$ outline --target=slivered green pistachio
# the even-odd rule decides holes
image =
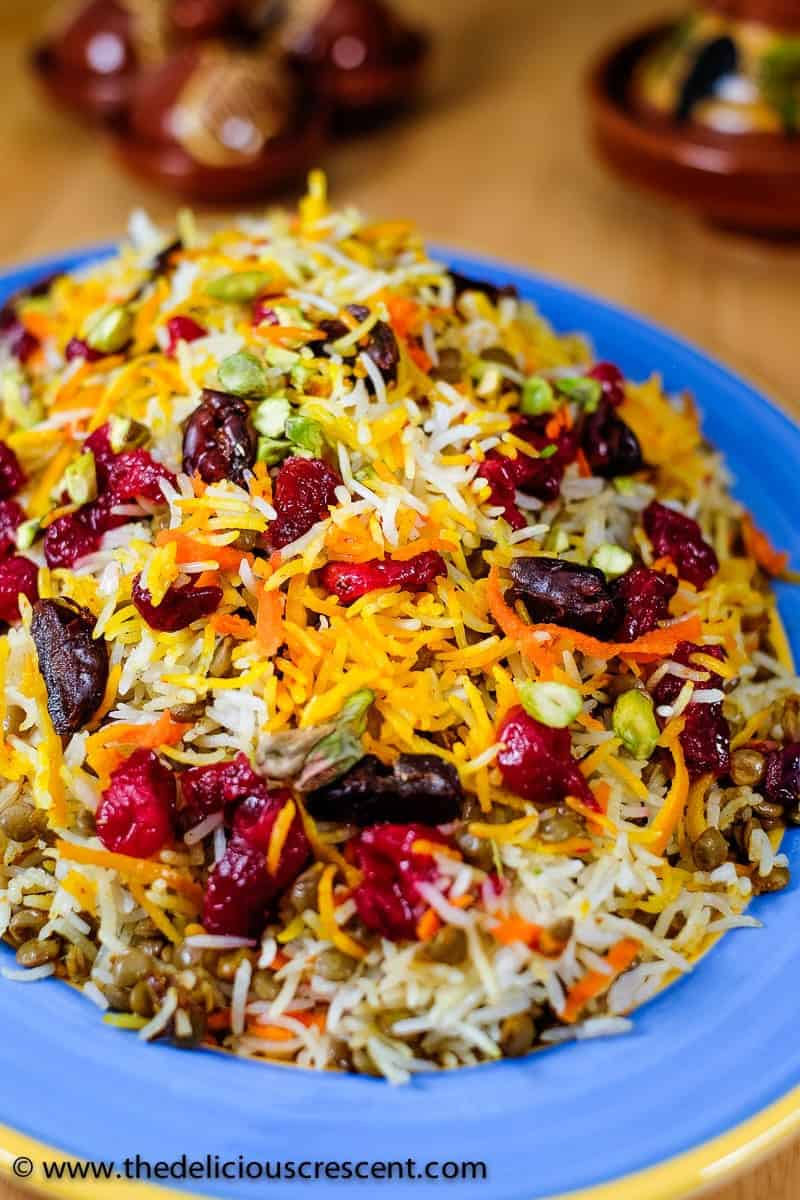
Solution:
[[[375,699],[375,693],[370,689],[362,689],[349,696],[336,721],[336,728],[317,743],[308,755],[296,785],[300,791],[310,791],[326,785],[344,774],[363,758],[364,754],[361,738],[366,727],[368,713]]]
[[[570,542],[566,531],[560,528],[555,528],[550,530],[546,540],[546,548],[552,551],[556,554],[561,554],[569,548]]]
[[[224,359],[219,366],[218,373],[221,385],[226,392],[234,395],[246,397],[257,397],[263,395],[268,385],[266,373],[259,359],[250,352],[241,351]]]
[[[132,336],[134,325],[133,315],[129,308],[121,305],[105,310],[89,327],[86,334],[86,341],[90,348],[102,354],[112,354],[122,349],[128,342]]]
[[[284,432],[291,410],[289,400],[281,396],[273,396],[261,402],[253,412],[253,424],[258,432],[269,438],[279,438]]]
[[[356,732],[362,733],[366,727],[366,721],[368,712],[375,700],[375,694],[371,689],[365,688],[352,694],[347,700],[340,713],[339,720],[352,726]]]
[[[44,411],[41,401],[35,397],[22,369],[17,365],[9,364],[3,371],[0,381],[0,392],[4,414],[12,423],[23,428],[29,428],[44,419]]]
[[[282,439],[264,436],[258,438],[257,461],[273,466],[283,461],[291,452],[292,448],[291,443]]]
[[[321,456],[325,442],[322,428],[319,423],[310,418],[299,415],[289,415],[285,427],[286,436],[293,445],[309,452],[317,459]]]
[[[583,698],[579,690],[568,685],[555,682],[534,682],[526,681],[518,684],[517,688],[523,707],[528,714],[550,728],[566,728],[575,720],[582,710]]]
[[[520,412],[526,416],[533,416],[556,411],[558,404],[552,386],[548,381],[538,376],[532,376],[527,379],[523,386],[520,402]]]
[[[265,355],[268,362],[271,366],[287,370],[294,369],[301,359],[300,353],[275,345],[268,345],[265,349]]]
[[[612,716],[612,727],[616,736],[620,738],[627,750],[637,759],[649,759],[655,750],[660,734],[659,728],[655,718],[653,701],[649,694],[637,689],[631,689],[618,697],[615,703]]]
[[[108,419],[109,431],[109,443],[114,454],[143,447],[151,440],[150,430],[143,424],[134,420],[112,414]]]
[[[272,277],[269,272],[254,270],[229,273],[210,281],[206,286],[206,293],[213,298],[228,303],[246,303],[255,300],[265,289],[271,281]]]
[[[16,546],[19,551],[29,550],[41,533],[41,524],[38,518],[34,518],[22,523],[16,530]]]
[[[614,544],[604,543],[596,549],[590,560],[592,566],[602,571],[607,579],[616,579],[627,573],[633,565],[633,556],[624,548]]]
[[[602,386],[599,381],[591,378],[578,376],[579,377],[567,377],[556,379],[556,386],[558,391],[582,405],[587,412],[596,411],[602,395]]]
[[[614,489],[620,494],[630,494],[635,489],[635,482],[630,476],[618,476],[613,481]]]
[[[65,469],[61,485],[68,495],[72,503],[82,505],[97,498],[97,486],[96,467],[94,455],[91,451],[85,451]]]

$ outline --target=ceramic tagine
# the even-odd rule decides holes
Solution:
[[[691,206],[713,221],[762,233],[800,234],[800,0],[701,0],[672,23],[648,29],[625,40],[600,60],[589,78],[594,141],[603,157],[628,179]]]

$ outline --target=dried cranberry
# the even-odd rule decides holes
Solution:
[[[179,786],[179,807],[178,816],[181,829],[184,833],[194,828],[207,818],[215,813],[224,811],[225,803],[222,790],[224,778],[230,764],[225,762],[193,767],[181,773],[178,780]]]
[[[630,642],[652,630],[669,615],[669,603],[679,587],[675,576],[653,570],[640,565],[634,567],[612,585],[612,590],[621,601],[623,612],[616,636],[619,641]]]
[[[378,822],[423,822],[430,825],[444,824],[458,817],[462,806],[463,794],[458,775],[454,767],[437,756],[430,754],[402,754],[390,768],[373,755],[367,755],[346,773],[331,783],[308,794],[306,800],[308,810],[317,819],[369,826]]]
[[[0,327],[0,339],[4,344],[9,354],[22,364],[26,363],[40,347],[41,343],[37,337],[26,329],[22,321],[15,317]]]
[[[260,299],[254,304],[252,315],[252,324],[255,326],[262,324],[273,326],[280,323],[277,315],[267,299]]]
[[[149,452],[143,449],[122,452],[116,456],[109,466],[108,477],[108,489],[118,503],[135,500],[140,497],[151,501],[165,501],[161,485],[163,480],[174,486],[176,482],[175,476],[165,467],[153,459]]]
[[[603,398],[595,412],[586,414],[581,424],[581,446],[593,474],[607,478],[633,474],[642,468],[643,460],[639,441],[632,429],[615,413],[611,403]]]
[[[548,431],[551,418],[547,413],[536,417],[520,417],[515,420],[511,431],[515,436],[531,444],[538,453],[546,451],[552,456],[543,460],[533,460],[534,465],[538,462],[542,464],[550,463],[566,466],[575,461],[580,447],[579,434],[576,427],[562,428],[553,436]],[[527,491],[524,474],[519,476],[522,490]],[[524,470],[531,470],[529,464],[524,464]]]
[[[416,925],[428,903],[420,896],[417,885],[422,882],[432,882],[436,876],[436,864],[431,854],[415,852],[413,848],[417,841],[435,842],[447,846],[447,841],[437,829],[423,824],[381,825],[366,829],[348,845],[356,866],[362,873],[362,879],[353,894],[359,916],[367,927],[392,940],[411,939],[416,936]]]
[[[273,490],[273,503],[278,515],[269,528],[270,541],[275,548],[283,547],[309,531],[315,523],[328,516],[329,507],[336,503],[335,491],[342,481],[337,472],[321,460],[290,457],[284,461],[275,480]]]
[[[234,821],[234,837],[242,839],[266,855],[269,849],[271,837],[277,819],[292,797],[287,789],[280,789],[266,796],[250,796],[237,809]],[[310,854],[311,849],[300,814],[295,811],[281,850],[277,871],[270,876],[274,895],[284,890],[302,870]]]
[[[95,463],[98,487],[103,489],[107,486],[109,470],[117,456],[111,445],[110,436],[110,427],[108,423],[104,423],[92,432],[86,439],[84,443],[84,450],[92,453]]]
[[[20,489],[24,483],[26,478],[15,453],[6,443],[0,441],[0,499],[7,499],[13,497]]]
[[[510,790],[530,801],[545,806],[558,804],[568,795],[573,795],[595,808],[596,801],[571,753],[571,738],[568,730],[551,728],[529,716],[521,706],[516,706],[508,712],[497,731],[497,739],[505,745],[497,760],[504,782]]]
[[[796,809],[800,797],[800,742],[794,742],[767,754],[761,791],[769,802],[779,804],[788,810]]]
[[[139,858],[150,858],[172,841],[176,793],[175,779],[171,771],[164,766],[152,750],[138,749],[112,773],[108,786],[102,795],[96,814],[97,834],[104,846],[111,851]]]
[[[686,515],[656,501],[652,501],[643,512],[643,525],[657,556],[669,556],[677,566],[680,576],[701,589],[718,570],[718,559],[712,547],[704,540],[698,523]]]
[[[623,374],[618,367],[609,362],[602,361],[597,363],[587,372],[588,377],[596,380],[601,383],[603,396],[614,408],[618,407],[623,403],[625,396],[624,387],[625,383]]]
[[[223,797],[227,805],[248,797],[267,798],[269,792],[265,779],[254,771],[246,755],[240,752],[232,761],[226,764],[226,770],[223,780]]]
[[[727,773],[730,766],[730,727],[722,711],[722,703],[692,703],[684,712],[685,722],[680,741],[689,773],[692,779],[709,772],[716,776]]]
[[[169,339],[167,349],[168,354],[174,356],[178,346],[182,342],[190,343],[207,336],[208,332],[205,328],[192,318],[184,315],[179,315],[168,319],[166,327]]]
[[[427,591],[436,578],[446,574],[446,564],[437,551],[427,551],[404,561],[374,560],[359,564],[339,562],[328,563],[321,571],[321,582],[328,591],[335,594],[343,605],[348,605],[374,590],[395,586],[414,593]]]
[[[240,836],[233,836],[222,857],[211,870],[206,887],[202,917],[203,927],[211,934],[244,937],[258,937],[264,926],[267,908],[274,894],[273,883],[266,870],[265,854]]]
[[[23,593],[32,604],[38,599],[38,569],[35,563],[23,556],[9,556],[0,563],[0,621],[13,622],[19,619],[19,595]]]
[[[553,623],[601,637],[609,636],[618,624],[621,605],[609,588],[602,572],[594,568],[555,558],[543,557],[525,557],[514,560],[510,568],[515,594],[523,599],[533,622]]]
[[[69,361],[73,361],[77,359],[82,359],[89,363],[93,363],[98,361],[104,357],[103,353],[94,349],[85,341],[77,337],[73,337],[67,344],[65,351],[65,358]]]
[[[108,681],[109,657],[105,640],[94,636],[95,620],[90,611],[71,602],[46,599],[35,604],[31,625],[31,634],[36,648],[39,668],[46,685],[49,711],[56,733],[69,736],[84,727],[98,708],[103,698]]]
[[[70,568],[81,559],[94,552],[100,547],[101,533],[94,530],[88,525],[85,511],[81,510],[58,518],[48,526],[44,541],[44,555],[48,566],[52,568]]]
[[[138,575],[132,587],[132,601],[138,612],[150,627],[159,631],[174,632],[185,628],[198,619],[209,616],[218,608],[223,596],[222,589],[216,586],[197,587],[192,583],[170,586],[159,605],[152,604],[149,591],[142,586]]]
[[[207,484],[225,479],[240,485],[244,483],[246,474],[255,465],[257,450],[257,439],[247,403],[239,397],[215,390],[204,389],[200,404],[190,416],[185,428],[183,443],[183,469],[188,474],[198,473]]]
[[[9,554],[16,547],[16,530],[26,519],[26,514],[22,507],[13,499],[0,500],[0,560]]]
[[[514,478],[514,466],[512,460],[491,450],[480,468],[480,476],[488,482],[490,489],[489,501],[492,506],[501,508],[503,516],[513,530],[523,529],[527,522],[516,501],[517,488]]]
[[[686,641],[681,641],[670,656],[671,660],[698,672],[706,672],[707,668],[700,666],[692,661],[692,656],[699,653],[724,661],[726,651],[719,645],[701,645]],[[678,676],[668,672],[659,681],[653,690],[653,700],[659,706],[670,705],[676,700],[686,681]],[[721,687],[723,680],[721,676],[712,672],[708,672],[708,679],[695,685],[705,689],[715,689]]]

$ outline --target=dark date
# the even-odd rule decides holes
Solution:
[[[46,599],[38,601],[33,608],[31,632],[37,653],[40,671],[46,684],[49,712],[55,731],[62,735],[70,735],[78,731],[88,722],[102,701],[108,680],[109,666],[108,648],[104,639],[93,637],[95,619],[89,611],[70,602]]]
[[[457,771],[453,766],[433,754],[407,754],[400,756],[390,768],[373,755],[367,755],[347,773],[332,783],[308,794],[306,802],[309,811],[315,819],[367,826],[378,823],[404,823],[423,822],[434,827],[458,818],[463,802],[463,794]]]
[[[516,558],[509,571],[514,584],[514,594],[523,600],[533,621],[560,625],[601,638],[609,637],[618,625],[621,614],[621,603],[611,592],[601,570],[555,558],[541,557]]]
[[[183,444],[183,470],[190,475],[197,471],[206,484],[226,479],[240,485],[244,483],[246,472],[254,466],[257,453],[257,438],[246,402],[240,398],[220,391],[205,389],[199,406],[190,416],[185,426]]]

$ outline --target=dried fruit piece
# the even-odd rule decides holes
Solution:
[[[168,319],[166,326],[169,340],[166,353],[174,357],[181,342],[191,343],[207,336],[208,332],[205,328],[192,318],[185,315],[179,315]]]
[[[164,497],[161,485],[163,480],[173,486],[176,482],[175,475],[156,460],[144,449],[125,450],[115,456],[108,468],[107,488],[116,503],[123,503],[142,498],[155,502],[164,502]]]
[[[240,836],[234,836],[230,841],[222,857],[213,867],[207,883],[202,916],[203,927],[211,934],[246,937],[258,937],[262,931],[268,905],[273,896],[272,882],[266,870],[265,854]]]
[[[624,389],[625,383],[623,374],[613,363],[602,361],[595,364],[588,372],[589,377],[598,381],[601,385],[603,397],[612,407],[617,408],[623,403],[625,396]]]
[[[457,771],[440,757],[430,754],[402,754],[390,768],[373,755],[366,755],[351,769],[332,783],[309,793],[306,800],[309,812],[318,819],[365,825],[381,822],[423,822],[430,825],[444,824],[458,817],[464,799]]]
[[[421,823],[381,825],[366,829],[348,845],[355,866],[362,872],[362,879],[353,894],[359,916],[367,927],[392,940],[413,939],[416,935],[416,924],[428,905],[418,892],[418,883],[435,881],[437,870],[432,853],[415,850],[415,843],[435,843],[447,848],[448,840],[435,828]]]
[[[727,773],[730,767],[730,729],[728,721],[723,715],[721,703],[698,703],[689,705],[684,714],[685,723],[680,739],[688,771],[692,779],[708,773],[718,776]]]
[[[104,846],[111,851],[139,858],[149,858],[165,847],[173,838],[173,834],[176,788],[174,776],[161,762],[152,750],[138,749],[112,773],[108,786],[103,793],[96,814],[97,834]]]
[[[688,516],[656,501],[652,501],[643,512],[643,525],[657,555],[670,557],[678,568],[680,576],[699,588],[703,588],[717,571],[719,566],[715,551],[703,538],[699,524]]]
[[[104,354],[98,350],[94,349],[84,340],[74,336],[67,344],[65,351],[65,357],[68,363],[77,359],[81,359],[91,363],[98,361],[104,357]]]
[[[35,563],[23,556],[16,555],[5,558],[0,564],[0,621],[11,623],[16,621],[20,618],[19,595],[23,593],[32,604],[38,599],[38,569]]]
[[[76,512],[58,518],[48,526],[44,541],[44,552],[47,565],[52,568],[71,567],[80,560],[98,549],[101,541],[101,533],[89,527],[86,513]]]
[[[69,735],[78,731],[88,722],[101,703],[108,680],[109,664],[108,650],[104,638],[94,638],[95,620],[89,611],[65,600],[44,599],[35,604],[31,625],[31,634],[36,648],[40,671],[45,681],[48,698],[48,708],[56,733]]]
[[[188,474],[198,473],[205,482],[210,483],[226,479],[241,485],[256,461],[257,439],[250,417],[249,407],[240,397],[205,388],[199,407],[190,416],[185,428],[183,443],[183,469]]]
[[[24,509],[13,499],[0,500],[0,559],[5,557],[16,547],[16,536],[18,528],[26,521],[26,515]]]
[[[21,488],[25,481],[25,474],[13,450],[4,442],[0,441],[0,500],[12,498]]]
[[[656,628],[659,622],[669,618],[669,602],[678,590],[678,581],[674,576],[639,565],[634,567],[616,581],[612,586],[613,593],[620,601],[622,613],[616,636],[619,641],[632,641]]]
[[[398,586],[402,589],[415,593],[428,591],[435,579],[446,574],[446,565],[441,555],[435,551],[427,551],[404,561],[374,560],[359,564],[339,562],[328,563],[320,573],[321,582],[328,591],[334,593],[343,605],[349,605],[361,597],[376,589]]]
[[[794,742],[771,752],[767,755],[761,789],[766,799],[773,803],[779,804],[788,811],[796,810],[800,797],[800,743]]]
[[[696,686],[706,689],[720,688],[723,681],[722,676],[708,671],[708,668],[693,661],[693,655],[699,654],[725,661],[725,651],[721,645],[701,645],[686,641],[681,641],[670,656],[671,660],[699,673],[708,672],[708,679],[696,683]],[[670,705],[676,700],[687,680],[669,672],[659,680],[653,691],[654,700],[658,706]]]
[[[273,490],[273,503],[278,515],[269,528],[270,541],[275,548],[281,548],[309,531],[315,523],[327,517],[329,508],[336,503],[335,491],[342,481],[337,472],[321,460],[290,457],[284,461],[275,479]]]
[[[596,569],[556,558],[542,557],[526,557],[513,560],[510,569],[515,594],[523,599],[533,621],[557,624],[602,638],[612,635],[618,623],[620,611],[619,602],[609,589],[603,573]]]
[[[497,760],[505,785],[515,793],[530,801],[545,806],[558,804],[570,793],[595,808],[596,802],[572,755],[570,734],[566,728],[554,728],[543,724],[527,714],[522,706],[516,706],[507,713],[497,731],[497,740],[504,744]]]
[[[585,414],[581,424],[581,446],[593,474],[606,478],[630,475],[640,470],[643,465],[641,447],[635,433],[615,412],[611,404],[603,398],[595,412]]]
[[[172,585],[158,605],[152,603],[149,591],[141,585],[141,577],[137,576],[132,589],[132,601],[138,612],[150,627],[159,631],[174,632],[185,628],[198,619],[209,616],[218,608],[223,596],[222,588],[214,586],[197,587],[192,582],[181,585]]]

